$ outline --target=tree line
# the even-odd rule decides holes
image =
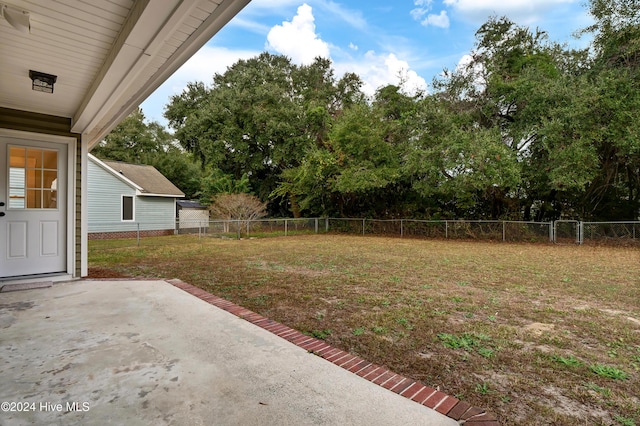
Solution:
[[[267,53],[235,63],[223,74],[215,74],[211,85],[193,81],[166,105],[164,114],[173,135],[156,123],[146,123],[140,109],[124,121],[93,152],[100,157],[153,164],[190,197],[199,197],[207,204],[223,193],[251,193],[266,203],[271,216],[329,216],[386,218],[555,220],[560,218],[590,220],[639,220],[640,208],[640,2],[636,0],[592,0],[587,5],[595,23],[580,32],[592,39],[588,48],[578,50],[550,40],[544,31],[518,25],[504,17],[492,17],[476,31],[476,45],[467,62],[436,77],[429,92],[407,93],[402,84],[380,87],[371,99],[362,92],[362,79],[351,72],[337,79],[330,61],[319,57],[311,65],[295,65],[286,57]]]

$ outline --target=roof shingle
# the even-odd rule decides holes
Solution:
[[[103,163],[144,189],[140,192],[144,194],[153,194],[180,197],[184,197],[185,194],[163,175],[154,167],[149,165],[139,165],[114,161],[103,161]]]

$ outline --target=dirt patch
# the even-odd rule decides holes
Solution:
[[[593,407],[588,407],[562,394],[562,389],[552,386],[544,386],[541,390],[545,396],[551,399],[552,403],[548,404],[555,412],[564,416],[570,416],[575,418],[582,419],[586,422],[593,419],[594,417],[600,419],[605,424],[610,424],[611,420],[609,413],[607,411]]]
[[[101,267],[88,267],[88,273],[87,278],[131,278],[131,277],[120,272],[116,271],[112,269]]]
[[[608,314],[617,316],[621,316],[627,320],[639,326],[640,326],[640,320],[637,319],[628,315],[628,313],[623,311],[612,309],[601,309],[601,311]]]
[[[627,320],[636,325],[640,326],[640,319],[635,318],[629,315],[629,313],[621,310],[615,309],[598,309],[599,311],[611,316],[615,316],[622,317]],[[578,306],[573,309],[580,310],[588,310],[594,308],[587,306]]]
[[[551,324],[539,323],[535,322],[527,325],[523,327],[524,330],[529,332],[533,334],[533,335],[540,336],[546,332],[550,332],[554,330],[555,329],[555,325]]]
[[[637,319],[632,317],[625,317],[627,320],[639,326],[640,326],[640,320]]]

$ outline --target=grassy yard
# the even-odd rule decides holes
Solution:
[[[225,240],[180,236],[145,241],[142,247],[114,248],[114,241],[90,241],[90,272],[95,275],[178,278],[350,352],[497,414],[503,424],[542,425],[640,425],[640,249],[634,248],[421,240],[356,236],[312,235],[244,240]]]

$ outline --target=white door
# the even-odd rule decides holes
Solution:
[[[0,137],[0,278],[60,272],[66,272],[67,256],[66,204],[67,172],[67,145],[9,137]]]

